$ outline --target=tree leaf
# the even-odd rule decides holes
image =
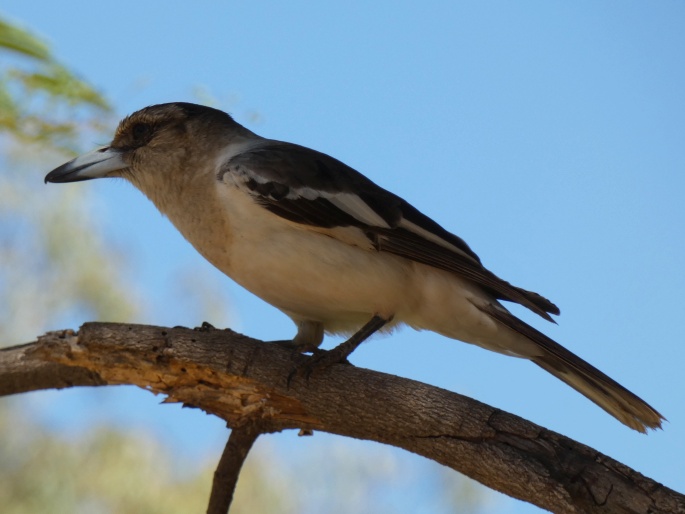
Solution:
[[[13,51],[21,54],[25,56],[30,57],[49,63],[52,59],[48,46],[39,39],[31,34],[27,31],[0,19],[0,48]]]

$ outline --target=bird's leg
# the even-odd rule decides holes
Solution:
[[[347,361],[347,357],[365,340],[393,319],[391,317],[387,319],[375,314],[365,325],[348,339],[331,350],[327,351],[318,351],[303,364],[291,372],[288,378],[289,385],[295,374],[302,374],[308,379],[311,374],[314,370],[330,366],[330,365]]]
[[[375,314],[365,325],[348,339],[319,357],[311,359],[316,361],[316,367],[324,367],[332,364],[346,361],[348,356],[363,342],[389,322],[393,318],[385,319]]]
[[[310,352],[315,354],[319,351],[318,348],[323,341],[324,333],[324,328],[322,322],[308,321],[300,321],[297,323],[298,331],[293,340],[275,341],[273,343],[300,353]]]

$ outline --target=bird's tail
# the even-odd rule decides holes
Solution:
[[[549,353],[540,357],[532,358],[533,362],[575,389],[624,424],[642,433],[646,433],[647,428],[655,429],[661,427],[663,416],[643,400],[585,361],[564,349],[569,354],[562,357],[556,354]]]
[[[648,428],[654,429],[661,428],[661,422],[666,419],[657,411],[644,401],[599,370],[543,334],[512,315],[507,310],[490,307],[478,307],[497,320],[534,343],[537,348],[536,354],[527,356],[533,362],[578,391],[627,426],[645,434]]]

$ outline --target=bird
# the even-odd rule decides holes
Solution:
[[[639,397],[538,330],[513,315],[501,302],[516,302],[549,321],[561,313],[556,305],[541,295],[510,284],[485,268],[477,254],[462,240],[404,200],[337,159],[304,146],[261,137],[235,121],[228,113],[203,105],[179,102],[153,105],[134,112],[119,123],[111,143],[80,156],[54,169],[45,178],[45,183],[66,183],[106,177],[124,178],[146,195],[203,257],[231,279],[292,318],[298,330],[290,344],[298,351],[315,353],[325,365],[344,360],[363,341],[376,332],[387,332],[404,324],[507,355],[528,359],[587,397],[626,426],[640,432],[660,428],[664,417]],[[318,349],[326,334],[346,334],[350,338],[328,353]]]

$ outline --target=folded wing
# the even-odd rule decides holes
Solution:
[[[549,314],[559,314],[559,310],[552,302],[537,294],[514,286],[498,277],[484,267],[478,257],[461,238],[449,232],[402,199],[380,187],[355,170],[328,155],[290,143],[269,142],[231,158],[220,167],[219,179],[243,189],[251,195],[258,204],[273,213],[295,223],[318,228],[351,227],[362,232],[376,250],[393,254],[460,275],[478,284],[496,298],[521,304],[549,321],[553,321]]]

